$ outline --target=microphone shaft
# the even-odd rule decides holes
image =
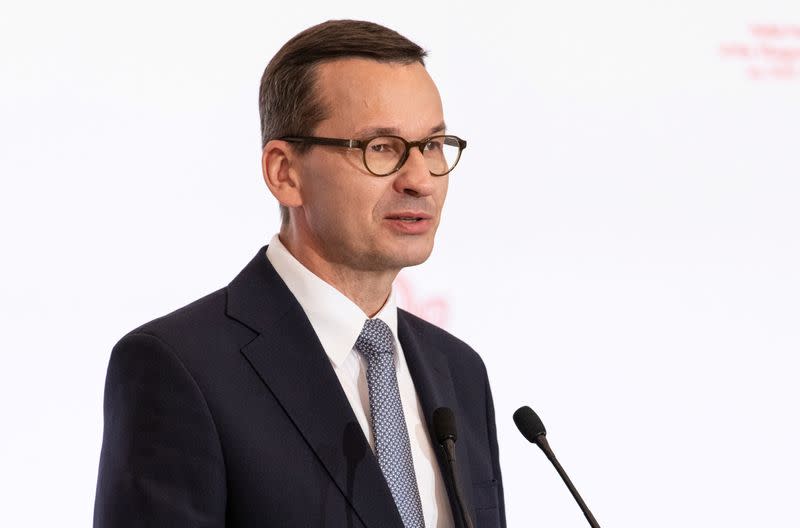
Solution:
[[[453,440],[448,438],[444,440],[441,444],[444,450],[449,473],[463,522],[466,528],[474,528],[474,525],[465,505],[456,474],[455,467],[456,458],[455,451],[455,444]]]
[[[576,501],[584,514],[587,520],[592,528],[601,528],[568,476],[566,472],[558,461],[555,455],[550,447],[545,435],[541,435],[536,438],[536,442],[554,466]]]

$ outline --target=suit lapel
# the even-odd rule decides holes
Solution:
[[[436,440],[432,424],[433,411],[439,407],[448,407],[453,410],[458,426],[459,407],[451,374],[445,355],[434,347],[426,338],[424,328],[418,324],[414,324],[413,317],[403,310],[398,310],[398,336],[418,395],[421,403],[430,439],[435,451],[443,479],[446,483],[451,509],[456,526],[463,526],[454,490],[449,478],[443,451]],[[468,473],[470,465],[466,443],[456,441],[457,476],[467,509],[471,516],[473,500],[471,480]]]
[[[228,287],[228,314],[260,334],[241,351],[269,390],[273,394],[347,499],[364,525],[372,528],[395,527],[402,528],[402,523],[376,459],[370,448],[321,344],[301,307],[270,264],[263,248]]]

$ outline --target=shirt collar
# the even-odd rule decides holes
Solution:
[[[272,238],[266,251],[266,257],[302,307],[329,358],[335,366],[340,367],[352,349],[368,317],[360,308],[342,293],[309,270],[294,257],[282,243],[276,233]],[[397,341],[397,308],[393,289],[381,310],[373,317],[383,320],[389,327]]]

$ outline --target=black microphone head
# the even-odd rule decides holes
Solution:
[[[522,406],[513,415],[514,422],[524,437],[531,443],[536,443],[538,437],[546,435],[546,430],[541,420],[535,412],[529,406]]]
[[[448,438],[454,442],[455,442],[457,438],[455,417],[453,411],[447,407],[439,407],[433,411],[433,427],[437,442],[442,445]]]

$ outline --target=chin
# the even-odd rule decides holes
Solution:
[[[387,255],[389,260],[393,260],[398,268],[402,268],[414,266],[424,263],[428,259],[432,252],[433,248],[432,240],[430,243],[420,244],[412,244],[405,247],[399,247],[392,251]]]

